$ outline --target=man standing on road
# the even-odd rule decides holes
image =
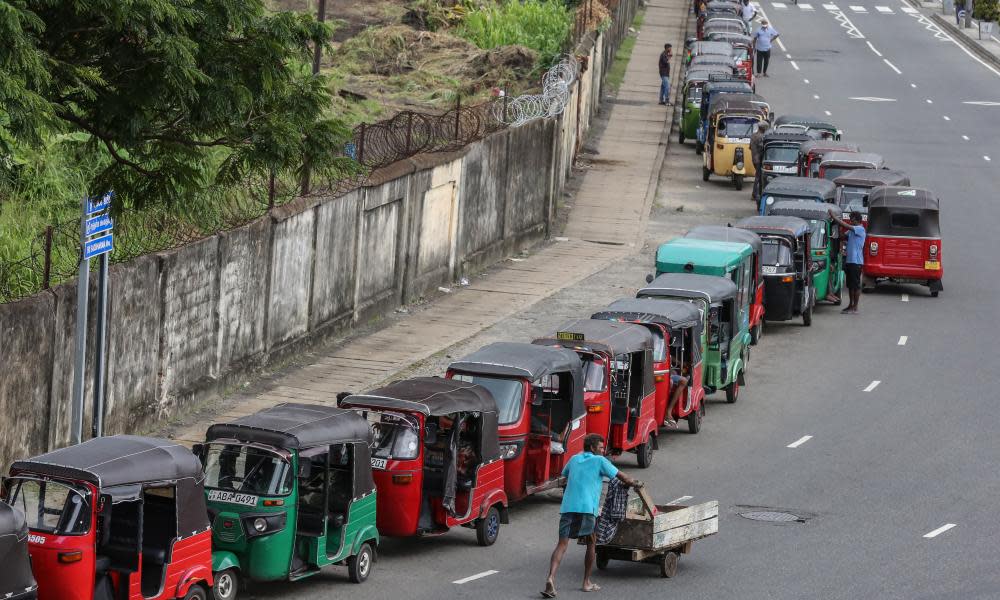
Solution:
[[[768,77],[767,72],[771,52],[772,42],[781,35],[774,28],[770,27],[769,23],[767,19],[761,19],[761,26],[754,34],[755,41],[756,61],[756,73],[764,77]]]
[[[585,538],[587,543],[582,591],[589,592],[597,591],[601,588],[593,583],[590,578],[596,555],[596,539],[594,533],[596,518],[599,512],[599,501],[604,478],[617,478],[630,487],[641,487],[640,483],[619,470],[604,456],[605,444],[600,435],[588,434],[584,441],[584,452],[573,456],[563,469],[562,474],[567,480],[560,511],[559,540],[552,554],[548,576],[542,596],[548,598],[556,598],[555,578],[557,570],[571,539]]]
[[[666,105],[669,103],[670,75],[670,63],[672,59],[672,44],[666,43],[663,51],[659,57],[659,73],[661,80],[659,99],[659,105]]]
[[[861,293],[861,277],[864,258],[864,245],[866,237],[866,230],[861,224],[863,215],[858,211],[851,211],[850,216],[850,222],[846,222],[838,216],[835,210],[831,207],[830,212],[834,221],[847,229],[846,256],[844,267],[846,282],[849,291],[850,301],[848,306],[842,310],[842,314],[857,314],[859,301]]]
[[[742,18],[748,25],[751,23],[757,12],[755,8],[752,4],[750,0],[743,0],[743,5],[741,9],[741,14]]]
[[[758,200],[762,191],[763,175],[763,170],[762,166],[764,151],[764,138],[769,128],[769,121],[761,121],[756,130],[751,136],[750,145],[751,159],[755,169],[754,187],[751,195],[756,202]]]

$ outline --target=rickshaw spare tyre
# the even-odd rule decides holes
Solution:
[[[703,176],[703,181],[708,182],[711,174],[711,172],[708,168],[703,166],[703,171],[702,178]]]
[[[738,381],[734,381],[725,387],[726,402],[731,404],[736,403],[739,397],[739,392],[740,386]]]
[[[214,574],[214,585],[212,589],[212,593],[214,600],[232,600],[237,597],[239,590],[240,580],[238,571],[234,568],[230,568]]]
[[[802,313],[803,325],[807,327],[812,325],[812,307],[810,307]]]
[[[733,174],[733,183],[736,190],[738,191],[742,190],[744,181],[744,176],[739,174]]]
[[[663,557],[663,559],[660,563],[660,573],[663,578],[673,578],[676,574],[679,556],[676,552],[666,552]]]
[[[688,430],[690,434],[696,434],[700,432],[704,413],[704,403],[697,410],[693,411],[686,417],[688,424]]]
[[[609,564],[609,558],[607,552],[603,550],[599,549],[596,552],[596,565],[599,570],[606,570]]]
[[[199,584],[194,584],[192,586],[184,597],[184,600],[208,600],[208,595],[204,587]]]
[[[490,546],[494,544],[499,534],[500,522],[500,514],[496,506],[491,506],[484,517],[476,521],[476,530],[478,543],[482,546]]]
[[[636,450],[638,467],[644,469],[650,467],[653,461],[654,451],[652,439],[647,439],[647,441],[637,446]]]
[[[374,560],[374,553],[370,544],[366,542],[364,542],[356,555],[348,557],[348,565],[349,577],[353,583],[363,583],[370,575]]]

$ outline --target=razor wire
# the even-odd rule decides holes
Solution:
[[[512,98],[504,97],[493,102],[493,116],[498,122],[508,126],[518,127],[537,119],[556,117],[564,111],[570,100],[572,87],[579,77],[580,65],[575,56],[568,55],[550,68],[542,78],[542,91],[537,94],[525,94]]]

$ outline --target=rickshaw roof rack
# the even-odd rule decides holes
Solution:
[[[531,343],[543,345],[567,345],[604,352],[613,355],[642,351],[653,348],[653,337],[646,328],[640,325],[603,320],[585,319],[576,319],[562,324],[557,331],[581,334],[584,339],[577,341],[570,341],[558,339],[555,335],[536,339]]]
[[[775,142],[803,143],[816,139],[805,133],[801,133],[785,131],[774,131],[772,130],[765,134],[764,139],[764,143]]]
[[[694,56],[709,54],[728,56],[732,55],[732,47],[729,43],[721,41],[702,40],[695,43],[690,47]]]
[[[505,342],[497,342],[488,345],[450,364],[448,369],[466,373],[475,374],[523,377],[534,380],[552,373],[569,371],[582,373],[582,364],[577,354],[569,349],[525,343]]]
[[[709,65],[723,65],[729,68],[735,65],[736,61],[732,55],[708,54],[702,54],[692,58],[689,64],[689,69],[697,69],[702,66]]]
[[[854,185],[863,186],[871,184],[880,184],[873,187],[886,186],[908,186],[910,180],[908,175],[902,171],[890,169],[855,169],[846,172],[833,180],[836,185]]]
[[[818,220],[826,221],[831,219],[829,210],[834,205],[816,201],[786,200],[776,202],[768,207],[768,214],[778,216],[793,216],[805,219]]]
[[[743,77],[730,72],[719,71],[718,72],[709,74],[709,78],[707,86],[709,91],[739,93],[752,93],[752,85]]]
[[[801,125],[809,127],[837,131],[837,126],[829,122],[813,116],[791,115],[782,115],[775,119],[774,126],[787,125]]]
[[[722,74],[731,75],[731,68],[724,65],[706,64],[696,66],[685,73],[685,81],[703,81],[708,82],[712,81],[714,76]]]
[[[741,6],[740,2],[725,0],[712,0],[706,4],[706,9],[710,10],[714,8],[735,8],[739,10]]]
[[[726,43],[732,47],[732,43],[739,43],[750,44],[753,39],[751,36],[735,31],[729,31],[711,30],[706,33],[706,35],[715,35],[720,36],[723,40],[705,40],[711,43]]]
[[[391,383],[365,393],[349,396],[340,402],[342,406],[358,407],[363,406],[383,409],[416,412],[429,416],[441,416],[463,412],[497,413],[496,403],[490,392],[484,387],[466,382],[438,377],[418,377]]]
[[[353,411],[325,405],[293,403],[282,403],[226,423],[214,424],[207,430],[206,441],[233,439],[243,442],[256,442],[282,448],[300,449],[354,442],[369,444],[371,440],[371,432],[366,420]]]
[[[884,164],[883,156],[877,153],[859,152],[832,151],[825,154],[822,159],[822,163],[834,162],[842,164],[856,164],[860,165],[869,164]]]
[[[697,239],[738,242],[742,242],[750,245],[758,254],[763,246],[760,237],[754,232],[729,226],[713,225],[700,225],[689,230],[685,237]]]
[[[701,313],[693,304],[684,301],[654,298],[623,298],[615,301],[602,310],[592,314],[591,319],[636,321],[663,325],[673,330],[697,327],[701,321]]]
[[[769,109],[769,105],[763,97],[756,94],[735,94],[723,93],[712,99],[709,108],[709,113],[714,114],[719,112],[750,113],[767,113]]]
[[[794,176],[778,176],[773,179],[765,186],[763,194],[802,193],[807,193],[826,196],[834,194],[836,189],[836,185],[832,181],[824,179]]]
[[[897,208],[939,211],[939,199],[931,190],[906,186],[888,186],[876,188],[869,194],[869,211],[873,208],[884,208],[888,209]]]
[[[737,286],[731,279],[709,275],[686,273],[666,273],[660,275],[650,283],[639,291],[637,297],[646,297],[669,296],[705,299],[710,303],[715,303],[736,297],[738,290]]]
[[[810,229],[809,223],[802,218],[791,216],[779,216],[771,215],[761,216],[757,215],[741,219],[735,226],[752,230],[760,234],[778,235],[797,238],[806,235]]]
[[[806,154],[814,150],[821,149],[831,151],[860,152],[860,147],[854,143],[828,139],[821,139],[819,140],[811,140],[803,143],[800,147],[800,153]]]
[[[202,466],[199,460],[185,447],[175,442],[156,438],[128,435],[118,435],[91,439],[78,445],[63,448],[29,459],[13,462],[11,471],[25,471],[57,477],[91,482],[101,488],[124,485],[184,479],[202,480]]]

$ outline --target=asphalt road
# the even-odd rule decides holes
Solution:
[[[776,111],[827,116],[845,131],[845,138],[884,156],[889,166],[907,171],[915,184],[936,190],[942,199],[944,292],[934,300],[917,286],[887,286],[862,298],[860,315],[843,317],[835,307],[820,308],[811,329],[796,323],[769,326],[760,345],[753,350],[747,386],[734,406],[713,398],[701,433],[666,432],[652,468],[639,473],[632,455],[618,463],[643,479],[659,502],[690,495],[693,502],[717,498],[720,503],[720,533],[699,543],[681,559],[677,577],[664,581],[653,566],[616,563],[595,578],[604,588],[599,597],[740,599],[863,598],[1000,598],[1000,571],[996,567],[1000,524],[996,509],[999,497],[995,348],[1000,209],[995,194],[1000,157],[1000,107],[966,103],[1000,100],[1000,78],[895,1],[835,3],[840,7],[763,4],[787,51],[774,50],[770,76],[757,86]],[[538,597],[556,532],[558,499],[541,497],[515,506],[496,546],[477,548],[473,531],[460,529],[438,538],[386,541],[372,578],[361,587],[350,584],[343,569],[332,568],[317,577],[294,584],[254,587],[255,598],[529,598]],[[691,146],[670,145],[660,193],[642,253],[617,264],[486,331],[461,346],[413,368],[412,374],[441,373],[448,361],[495,339],[528,340],[568,318],[585,316],[615,298],[632,295],[651,266],[654,246],[698,223],[724,223],[754,211],[747,191],[736,193],[724,180],[700,181],[700,164]],[[560,597],[592,597],[579,591],[583,551],[572,546],[559,577]],[[748,506],[788,510],[805,518],[805,523],[771,524],[738,517]],[[956,525],[931,539],[923,536],[948,524]],[[787,445],[812,435],[794,449]]]

